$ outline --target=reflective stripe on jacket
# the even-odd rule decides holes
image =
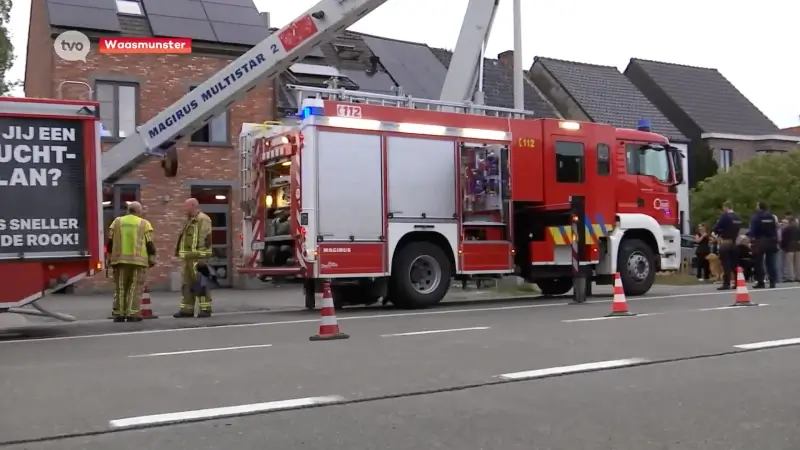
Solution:
[[[111,225],[110,229],[112,240],[112,246],[110,258],[111,265],[124,264],[129,264],[147,267],[149,266],[146,244],[148,237],[153,230],[151,224],[146,220],[131,214],[116,218]]]
[[[201,212],[194,217],[190,219],[185,223],[178,240],[175,255],[183,259],[207,257],[211,255],[211,239],[212,225],[210,217]]]

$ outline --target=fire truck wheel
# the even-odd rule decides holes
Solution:
[[[572,289],[573,285],[572,279],[568,277],[564,277],[560,278],[542,279],[535,281],[544,296],[554,296],[566,294],[568,292]]]
[[[452,274],[450,262],[444,252],[437,245],[427,242],[413,242],[404,247],[394,259],[393,272],[390,282],[391,301],[397,306],[403,308],[424,308],[432,306],[440,302],[445,295],[449,287]]]
[[[642,295],[648,292],[652,286],[655,280],[655,255],[649,246],[644,242],[638,239],[626,239],[621,242],[617,264],[625,294],[632,296]]]

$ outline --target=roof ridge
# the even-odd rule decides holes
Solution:
[[[355,34],[361,37],[368,37],[378,39],[413,45],[416,45],[431,48],[431,47],[424,43],[403,40],[401,39],[392,38],[381,36],[374,35],[366,33],[348,30],[345,30],[351,33]]]
[[[634,61],[639,62],[651,63],[663,65],[668,66],[672,66],[689,68],[707,70],[719,72],[717,68],[692,65],[687,64],[675,63],[653,60],[642,58],[631,57],[629,64]]]
[[[582,66],[597,67],[608,68],[612,68],[618,71],[620,70],[617,67],[612,65],[605,65],[588,63],[577,61],[566,60],[562,59],[549,57],[535,56],[534,59],[534,63],[537,61],[541,61],[544,63],[551,61],[565,63]]]

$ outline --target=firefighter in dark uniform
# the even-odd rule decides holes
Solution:
[[[777,218],[770,212],[766,203],[758,201],[757,210],[751,220],[748,235],[752,240],[753,244],[753,254],[756,283],[753,288],[761,289],[765,288],[765,275],[764,271],[765,265],[770,287],[774,288],[778,279],[776,264],[776,257],[778,249],[778,240],[777,236],[778,228]]]
[[[731,202],[727,201],[723,203],[723,213],[719,218],[712,231],[719,236],[719,255],[723,269],[723,283],[717,290],[727,290],[732,288],[731,279],[732,274],[736,272],[739,262],[737,242],[743,222],[740,216],[733,211]]]

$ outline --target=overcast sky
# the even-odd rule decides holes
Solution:
[[[717,68],[780,127],[800,125],[800,53],[797,27],[800,14],[800,0],[768,0],[734,2],[719,0],[676,0],[657,2],[643,2],[639,0],[616,0],[609,2],[590,0],[553,1],[523,0],[523,54],[526,67],[538,56],[616,66],[623,71],[630,57]],[[393,38],[427,43],[431,46],[453,49],[468,0],[390,0],[351,28],[356,31]],[[486,54],[492,57],[513,47],[512,0],[500,0],[500,6]],[[30,0],[15,0],[12,16],[13,39],[19,58],[9,78],[24,78],[24,63]],[[314,5],[318,0],[255,0],[258,10],[271,12],[273,26],[281,27]]]

